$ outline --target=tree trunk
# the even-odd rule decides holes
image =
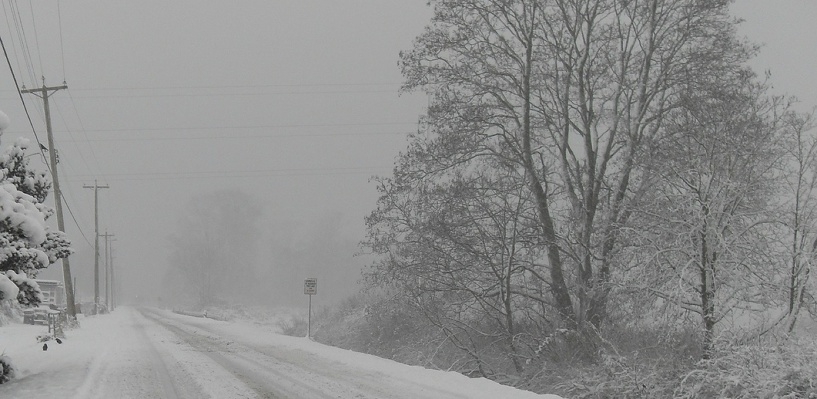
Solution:
[[[532,67],[533,33],[531,29],[526,46],[526,60],[523,82],[524,107],[523,114],[522,139],[523,164],[527,174],[530,188],[534,195],[537,207],[538,218],[543,228],[543,234],[545,239],[551,280],[551,292],[561,319],[571,328],[577,328],[577,322],[571,298],[563,274],[561,257],[552,217],[549,209],[548,196],[538,176],[533,160],[531,141],[531,81]]]
[[[715,296],[714,273],[714,255],[710,258],[708,251],[707,239],[705,231],[700,233],[701,243],[701,284],[700,288],[702,317],[704,326],[704,334],[702,347],[704,359],[709,359],[713,348],[714,334],[714,330],[716,322],[715,317],[715,305],[714,300]]]

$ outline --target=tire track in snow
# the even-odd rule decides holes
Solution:
[[[169,331],[186,344],[208,357],[245,384],[260,397],[266,399],[305,398],[333,398],[320,391],[308,386],[298,387],[298,382],[285,375],[274,373],[274,378],[270,378],[273,370],[270,366],[252,362],[242,356],[235,354],[235,349],[229,348],[227,343],[219,342],[215,339],[187,331],[162,319],[156,314],[140,309],[142,315],[153,321]],[[289,389],[282,387],[282,381],[286,381]]]
[[[132,313],[127,326],[132,333],[119,335],[117,344],[104,348],[103,352],[95,356],[82,384],[74,394],[74,399],[105,399],[114,397],[129,398],[185,399],[198,396],[194,393],[179,391],[164,358],[151,341],[146,331],[144,321],[140,322],[134,318],[136,312]],[[127,359],[127,363],[122,362],[122,358]],[[133,312],[129,309],[122,311]]]
[[[163,398],[174,398],[179,399],[181,398],[171,377],[170,371],[156,347],[152,343],[147,346],[152,364],[153,374],[157,381],[161,381],[162,391],[164,395]],[[136,325],[136,329],[144,340],[149,343],[151,342],[145,329],[145,325],[140,323]]]
[[[181,337],[186,337],[186,343],[198,348],[262,395],[268,394],[279,395],[270,397],[297,398],[414,399],[468,398],[460,393],[406,380],[393,376],[388,376],[388,384],[384,384],[384,375],[349,368],[342,364],[296,349],[281,348],[271,345],[245,344],[229,341],[235,337],[224,336],[198,323],[192,324],[197,319],[191,319],[191,323],[169,318],[152,309],[139,309],[143,314]],[[263,381],[260,388],[259,381]]]
[[[207,331],[191,326],[178,323],[146,309],[139,309],[142,314],[174,333],[188,345],[196,348],[244,382],[263,398],[300,398],[333,399],[340,398],[371,399],[390,398],[395,396],[380,389],[376,383],[361,385],[359,380],[354,378],[350,382],[345,373],[331,373],[318,367],[305,367],[304,358],[297,362],[289,356],[279,356],[224,339]]]

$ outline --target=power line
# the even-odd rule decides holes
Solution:
[[[381,126],[417,126],[417,121],[410,122],[371,122],[349,123],[327,123],[305,124],[282,124],[260,125],[244,125],[222,126],[177,127],[139,128],[114,128],[92,129],[82,129],[86,132],[136,132],[159,131],[184,131],[207,130],[251,129],[299,128],[332,127],[330,128],[344,127]]]
[[[14,53],[15,57],[14,57],[18,67],[18,71],[19,70],[22,72],[23,69],[20,63],[20,58],[21,58],[17,52],[17,47],[13,40],[12,41],[12,49]],[[9,21],[9,12],[6,8],[5,2],[2,2],[3,6],[4,14],[9,31],[10,35],[12,34],[11,29],[11,24]]]
[[[380,132],[362,133],[358,132],[352,133],[330,133],[308,134],[294,134],[290,133],[286,134],[244,135],[216,136],[199,136],[189,137],[180,136],[168,137],[136,138],[131,137],[123,138],[104,138],[80,140],[73,140],[76,142],[134,142],[160,141],[176,141],[199,140],[226,140],[249,139],[280,138],[290,138],[295,137],[299,138],[306,137],[318,137],[322,138],[329,137],[370,136],[387,136],[391,135],[404,136],[415,132],[404,131],[402,132]]]
[[[69,204],[68,203],[67,199],[63,194],[61,189],[60,196],[62,197],[63,201],[63,202],[68,210],[78,230],[82,236],[91,248],[93,248],[93,244],[91,244],[89,240],[82,230],[79,223],[72,210]]]
[[[95,153],[93,145],[90,144],[90,140],[87,133],[82,117],[81,117],[72,94],[72,90],[67,88],[67,92],[69,96],[70,103],[78,122],[80,126],[80,130],[85,138],[85,142],[89,144],[87,146],[90,151],[93,162],[96,167],[97,174],[99,174],[102,170],[97,157]],[[79,150],[79,146],[76,147],[84,161],[84,157],[81,150]],[[86,168],[90,171],[92,170],[86,161]],[[66,121],[66,128],[71,132]]]
[[[86,141],[88,140],[87,131],[88,131],[85,126],[76,106],[76,102],[74,101],[71,88],[65,91],[67,91],[72,108],[73,109],[79,123],[82,132],[85,137]],[[102,170],[98,162],[98,159],[93,148],[93,146],[89,145],[89,149],[91,153],[91,156],[96,166],[98,173]]]
[[[387,123],[335,123],[321,124],[255,125],[215,126],[193,127],[132,128],[126,128],[82,129],[86,142],[117,141],[138,141],[186,139],[200,139],[200,137],[186,137],[150,138],[105,138],[91,139],[87,136],[87,132],[100,133],[129,132],[143,133],[148,132],[181,131],[239,130],[272,129],[317,128],[363,127],[368,126],[416,126],[416,122],[396,123]],[[213,136],[201,137],[201,139],[216,138],[222,139],[239,138],[291,137],[306,137],[311,136],[320,137],[343,136],[403,135],[416,133],[416,129],[411,131],[376,132],[326,133],[289,133],[250,135]],[[95,160],[96,157],[91,147],[92,154]],[[14,130],[8,132],[20,132]],[[76,140],[80,143],[84,140]]]
[[[61,13],[60,0],[57,0],[58,22],[60,42],[61,62],[62,63],[63,79],[64,83],[66,81],[65,64],[64,50],[63,39],[63,32],[61,18]]]
[[[391,166],[373,167],[324,168],[299,168],[277,169],[253,170],[211,171],[173,172],[138,173],[105,174],[96,177],[106,177],[112,181],[166,180],[182,180],[208,178],[229,178],[252,177],[267,177],[278,176],[282,177],[301,176],[321,176],[367,174],[377,170],[391,169]],[[85,177],[93,177],[97,175],[77,175],[78,178]]]
[[[357,90],[355,91],[297,91],[275,92],[232,93],[183,93],[161,94],[135,94],[97,95],[86,95],[78,96],[78,98],[87,99],[127,98],[167,98],[190,97],[217,97],[240,96],[261,96],[284,95],[320,95],[343,94],[365,94],[386,93],[397,94],[396,90]]]
[[[359,94],[368,94],[385,93],[396,94],[400,85],[392,83],[330,83],[328,84],[290,84],[243,86],[238,85],[210,86],[201,85],[197,86],[133,87],[111,88],[93,88],[77,89],[73,91],[90,93],[115,91],[120,94],[81,94],[78,98],[88,99],[103,98],[138,98],[193,97],[245,96],[297,95]],[[378,87],[382,87],[391,85],[392,89],[369,89],[341,90],[337,89],[325,90],[308,90],[264,91],[258,89],[283,88],[293,89],[308,88]],[[184,90],[184,93],[144,93],[151,91],[173,91],[175,90]],[[190,93],[189,90],[207,90],[207,92]],[[137,93],[127,94],[121,94],[124,91],[134,91]],[[240,91],[252,88],[252,91]],[[222,90],[219,92],[212,92],[212,90]]]
[[[43,149],[44,147],[40,141],[35,128],[29,112],[25,102],[22,95],[22,91],[20,89],[16,75],[13,69],[4,43],[0,35],[0,45],[2,46],[3,52],[7,61],[8,66],[17,90],[19,98],[22,104],[36,141],[37,141],[39,150],[44,162],[49,170],[50,172],[51,168],[46,159]]]
[[[203,85],[181,86],[163,86],[141,87],[101,87],[78,89],[73,89],[76,91],[114,91],[137,90],[179,90],[202,89],[236,89],[259,88],[280,88],[284,87],[288,88],[299,87],[348,87],[371,86],[399,86],[403,83],[396,83],[303,83],[281,84],[251,85]]]
[[[88,171],[92,171],[86,160],[82,152],[77,144],[79,141],[74,137],[73,133],[67,123],[67,122],[60,109],[60,107],[55,106],[60,117],[68,132],[71,139],[70,141],[73,142],[76,149],[79,154],[80,158]]]
[[[33,65],[30,49],[24,27],[22,16],[19,5],[16,0],[13,0],[8,3],[12,12],[12,18],[14,21],[17,32],[18,39],[20,42],[21,50],[23,54],[23,59],[29,73],[32,84],[36,84],[36,76]]]
[[[31,13],[30,12],[32,23],[32,25],[34,32],[36,48],[40,67],[40,75],[43,76],[43,65],[40,46],[38,36],[36,25],[36,20],[34,16],[34,9],[33,5],[32,0],[29,0],[29,5]]]

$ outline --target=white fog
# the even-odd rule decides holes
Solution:
[[[658,186],[699,166],[666,143],[690,129],[677,109],[699,116],[702,142],[723,124],[728,146],[751,143],[746,126],[770,126],[771,143],[812,143],[817,123],[809,115],[817,106],[816,2],[555,0],[453,0],[35,1],[0,0],[4,56],[0,68],[0,145],[3,151],[22,137],[31,180],[13,180],[14,154],[0,156],[3,183],[11,193],[1,207],[0,286],[0,397],[105,397],[119,391],[124,397],[330,397],[335,383],[344,379],[337,397],[624,397],[708,397],[707,381],[751,381],[750,372],[718,376],[736,356],[767,356],[746,347],[754,338],[761,349],[803,347],[802,357],[779,355],[793,365],[765,391],[716,384],[722,397],[817,394],[816,364],[803,359],[816,347],[817,285],[809,273],[814,218],[797,207],[793,244],[774,227],[725,251],[748,270],[711,271],[713,281],[696,283],[683,251],[700,243],[673,223],[702,214],[682,209],[679,192]],[[65,285],[59,234],[46,236],[27,253],[31,232],[13,212],[24,214],[43,237],[58,230],[53,188],[41,202],[34,179],[51,179],[44,101],[35,89],[49,86],[48,96],[75,300],[83,309],[59,333],[27,322],[37,296],[15,272],[37,270],[35,278]],[[795,201],[786,201],[796,151],[781,144],[774,161],[746,168],[781,170],[760,191],[773,193],[751,203],[767,212],[748,227],[780,220],[803,191],[797,184]],[[95,299],[95,237],[99,233],[100,304],[113,298],[118,310],[90,315]],[[640,115],[620,125],[654,136],[613,140],[620,119]],[[651,82],[653,68],[665,74],[639,96],[629,80]],[[4,385],[4,356],[14,360],[16,374]],[[105,265],[114,268],[113,294],[106,294]],[[114,382],[131,367],[144,369],[132,381]],[[306,278],[317,278],[317,295],[304,296]],[[610,157],[597,164],[586,161],[600,154],[609,139]],[[606,84],[622,69],[618,95]],[[597,186],[596,204],[580,194]],[[656,42],[641,40],[645,32],[664,37]],[[27,380],[56,381],[51,388]],[[317,319],[306,321],[309,302]],[[132,356],[134,365],[112,360]],[[760,149],[746,157],[757,162]]]

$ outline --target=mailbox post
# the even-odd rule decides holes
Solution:
[[[309,295],[308,323],[308,329],[307,338],[311,339],[311,302],[312,295],[317,295],[317,278],[306,278],[304,281],[304,294]]]

